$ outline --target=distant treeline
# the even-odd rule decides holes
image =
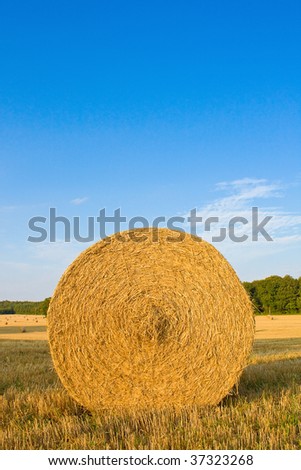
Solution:
[[[10,301],[6,300],[4,301],[0,301],[0,314],[9,314],[32,315],[46,315],[49,306],[50,298],[47,298],[42,301],[35,302],[33,301]]]
[[[254,306],[254,310],[256,314],[294,314],[301,313],[301,278],[295,279],[288,275],[283,277],[277,276],[271,276],[265,279],[251,282],[244,282],[243,284],[251,299]],[[42,301],[37,302],[29,301],[0,301],[0,314],[12,314],[12,313],[24,315],[46,315],[51,298],[47,298]]]
[[[243,284],[249,294],[254,306],[255,313],[260,314],[292,314],[301,313],[301,278],[295,279],[288,275],[283,277],[277,276],[271,276],[263,280],[259,280],[251,282],[244,282]]]

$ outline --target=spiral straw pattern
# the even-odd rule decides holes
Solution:
[[[212,245],[197,237],[171,230],[150,228],[129,230],[112,236],[98,242],[86,250],[71,264],[63,275],[51,300],[48,316],[50,347],[54,365],[62,382],[72,397],[91,411],[104,410],[124,410],[148,408],[181,407],[194,404],[200,405],[217,404],[237,382],[252,348],[254,333],[253,310],[249,299],[235,272],[227,261]]]

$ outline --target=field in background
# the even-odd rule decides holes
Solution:
[[[39,315],[18,315],[14,314],[12,315],[0,315],[0,339],[19,340],[47,340],[47,320],[45,316]]]
[[[256,339],[286,338],[301,338],[301,315],[279,315],[275,316],[256,316]]]
[[[0,315],[0,339],[21,340],[47,340],[47,319],[40,315]],[[287,338],[301,338],[301,315],[279,315],[275,316],[256,316],[256,339]]]
[[[0,449],[230,449],[301,449],[301,316],[277,317],[272,320],[267,317],[257,317],[257,338],[249,365],[243,373],[237,394],[229,395],[219,406],[202,408],[189,408],[178,413],[173,410],[157,412],[151,410],[133,415],[114,416],[107,412],[97,416],[89,413],[71,399],[60,384],[52,365],[47,341],[41,340],[46,334],[46,323],[36,323],[34,319],[25,323],[26,317],[19,324],[3,325],[3,317],[0,324],[0,375],[0,420],[3,424],[0,433]],[[24,341],[37,334],[41,335],[39,341]],[[26,333],[14,330],[24,326]],[[20,339],[8,340],[7,337]],[[36,328],[45,328],[41,332]]]

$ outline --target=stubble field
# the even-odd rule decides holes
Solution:
[[[217,406],[204,408],[190,407],[180,412],[170,409],[159,412],[151,410],[135,414],[116,416],[105,411],[99,415],[93,415],[74,402],[67,394],[58,379],[52,365],[47,341],[46,318],[26,316],[0,316],[0,449],[230,449],[301,449],[301,316],[256,317],[256,339],[250,363],[243,374],[238,388]]]

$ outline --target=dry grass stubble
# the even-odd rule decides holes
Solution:
[[[0,387],[1,391],[0,404],[0,449],[301,449],[301,339],[291,341],[274,341],[271,349],[269,340],[256,342],[252,363],[242,374],[238,396],[231,396],[222,401],[220,405],[203,407],[192,406],[180,411],[169,409],[162,411],[149,410],[142,412],[114,415],[108,412],[94,414],[86,411],[69,397],[53,370],[47,342],[0,341]],[[292,347],[296,359],[289,359],[292,352]]]

